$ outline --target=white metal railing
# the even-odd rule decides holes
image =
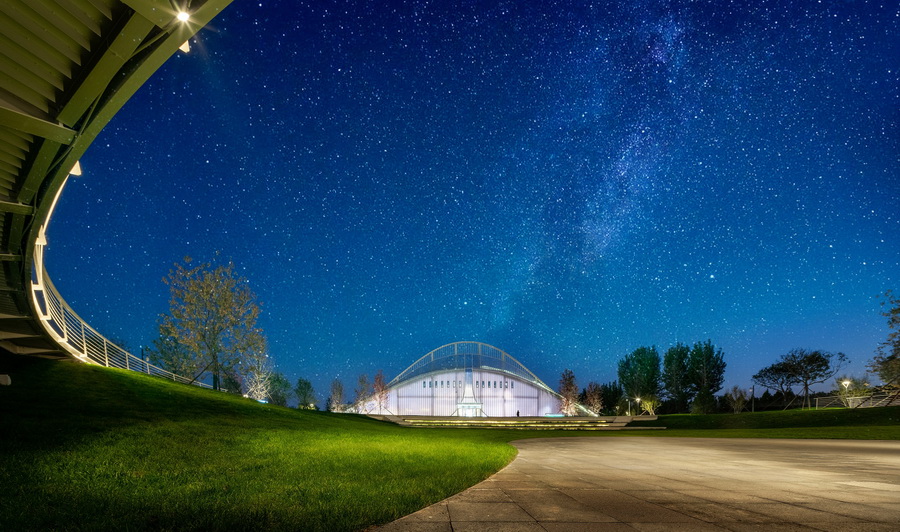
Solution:
[[[137,371],[183,383],[212,389],[210,385],[179,375],[158,367],[134,355],[107,339],[78,316],[59,294],[44,268],[43,257],[46,240],[42,230],[35,246],[34,266],[32,271],[31,294],[43,328],[56,342],[75,358],[84,362]]]

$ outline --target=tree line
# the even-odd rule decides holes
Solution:
[[[656,346],[641,346],[619,360],[617,368],[618,380],[603,384],[591,382],[578,394],[574,374],[568,369],[563,372],[560,381],[559,393],[563,398],[561,412],[569,416],[574,407],[565,407],[575,400],[596,414],[617,414],[625,412],[646,412],[654,415],[660,407],[671,413],[684,412],[707,413],[715,409],[715,395],[722,387],[726,365],[723,352],[708,340],[690,345],[680,343],[668,348],[662,358]]]

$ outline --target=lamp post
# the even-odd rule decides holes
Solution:
[[[851,407],[851,401],[849,395],[849,387],[852,382],[848,379],[844,379],[841,383],[844,388],[844,395],[843,402],[846,407]]]
[[[637,404],[636,408],[636,412],[638,416],[641,415],[640,405],[641,399],[640,397],[636,397],[635,399]]]

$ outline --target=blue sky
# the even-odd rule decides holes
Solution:
[[[350,389],[358,374],[383,370],[390,378],[431,349],[458,340],[483,340],[512,354],[553,387],[564,368],[573,369],[580,384],[614,380],[617,359],[639,346],[711,340],[726,353],[726,385],[750,386],[750,375],[794,347],[847,352],[857,375],[888,332],[877,295],[898,285],[900,217],[900,9],[871,2],[731,2],[725,7],[686,2],[582,2],[335,2],[235,2],[193,41],[191,54],[172,57],[111,122],[81,160],[84,176],[69,181],[48,231],[47,266],[63,297],[95,328],[137,350],[156,336],[156,317],[166,310],[167,292],[161,278],[185,255],[208,261],[217,251],[233,260],[259,296],[272,356],[289,379],[309,378],[321,393],[336,376]]]

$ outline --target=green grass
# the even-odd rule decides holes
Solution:
[[[671,428],[664,431],[585,433],[528,432],[496,430],[408,429],[362,417],[285,409],[126,371],[67,363],[0,357],[0,372],[12,375],[12,386],[0,389],[0,530],[53,529],[225,529],[356,530],[393,520],[477,483],[507,464],[516,454],[510,440],[534,437],[575,436],[651,436],[900,438],[897,422],[900,408],[814,412],[782,412],[733,416],[663,416],[656,423]]]
[[[405,429],[359,416],[306,412],[276,407],[130,372],[73,364],[38,361],[11,373],[14,385],[0,390],[0,529],[260,529],[353,530],[392,520],[475,484],[510,462],[516,450],[497,437],[472,437],[471,431],[429,431]]]
[[[690,415],[686,414],[661,416],[655,421],[640,422],[641,425],[667,427],[667,431],[653,431],[663,433],[667,436],[800,438],[881,439],[900,440],[900,407],[885,408],[802,410],[774,411],[734,414]]]

